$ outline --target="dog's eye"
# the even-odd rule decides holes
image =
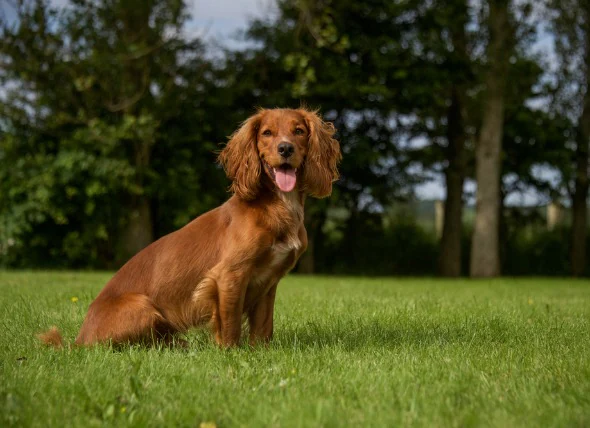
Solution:
[[[302,135],[306,132],[304,130],[300,128],[296,128],[294,132],[295,135]]]
[[[262,134],[262,135],[267,136],[273,135],[272,134],[272,132],[271,131],[267,129],[268,130],[263,131]]]

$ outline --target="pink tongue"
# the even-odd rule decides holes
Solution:
[[[274,169],[276,182],[281,191],[288,192],[292,191],[295,186],[296,182],[296,174],[294,169]]]

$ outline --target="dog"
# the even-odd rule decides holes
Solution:
[[[342,156],[333,125],[324,121],[314,110],[301,109],[262,109],[245,121],[230,137],[217,158],[231,182],[230,190],[233,194],[224,204],[198,217],[184,227],[157,240],[130,259],[110,280],[91,304],[75,343],[82,346],[103,343],[117,344],[161,341],[171,344],[176,333],[184,332],[194,326],[209,324],[219,345],[225,348],[240,344],[243,320],[248,319],[250,344],[267,343],[273,336],[273,312],[278,281],[295,265],[307,246],[307,236],[304,224],[304,204],[306,195],[318,198],[328,197],[332,191],[332,183],[338,179],[338,164]],[[39,336],[44,343],[60,347],[64,343],[60,332],[54,327]]]

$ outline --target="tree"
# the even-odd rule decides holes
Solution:
[[[474,61],[469,50],[470,36],[467,31],[469,20],[469,8],[467,2],[463,0],[428,3],[423,6],[429,12],[416,22],[419,30],[417,37],[424,47],[422,66],[430,69],[430,79],[421,81],[420,84],[432,87],[431,96],[425,104],[416,106],[416,112],[421,121],[431,120],[436,126],[421,125],[432,145],[419,153],[417,158],[426,168],[435,168],[437,164],[442,164],[446,191],[443,227],[439,250],[438,271],[442,276],[455,277],[461,275],[463,190],[464,181],[468,172],[468,131],[469,119],[467,115],[469,101],[468,90],[474,88]],[[428,156],[425,151],[435,151],[434,156]]]
[[[217,204],[224,198],[222,173],[214,164],[218,135],[229,135],[232,124],[221,126],[208,118],[208,113],[228,110],[214,82],[216,70],[204,57],[204,48],[200,40],[187,40],[181,32],[186,18],[184,3],[179,0],[159,0],[124,2],[113,0],[95,1],[75,0],[70,7],[60,10],[52,8],[47,1],[18,1],[16,22],[0,22],[0,57],[3,63],[2,82],[8,91],[7,99],[0,104],[2,120],[0,129],[7,143],[0,154],[0,218],[5,227],[2,242],[14,242],[13,249],[35,264],[60,263],[101,266],[120,263],[158,236],[182,225],[193,216]]]
[[[572,169],[563,171],[564,181],[571,199],[572,213],[571,244],[570,258],[572,275],[577,276],[584,274],[586,267],[586,241],[588,225],[587,216],[587,201],[589,186],[588,170],[589,164],[590,118],[590,4],[587,0],[570,0],[566,1],[549,1],[551,26],[556,39],[556,54],[559,65],[557,75],[558,84],[555,92],[554,107],[559,113],[566,115],[576,124],[573,130],[574,142]]]
[[[578,129],[576,143],[576,150],[575,161],[576,165],[575,188],[572,198],[572,228],[571,265],[572,275],[576,276],[580,276],[586,271],[586,241],[588,225],[587,216],[587,202],[589,186],[588,168],[589,164],[590,123],[590,7],[587,6],[585,14],[586,29],[585,27],[586,38],[585,47],[586,51],[585,55],[586,61],[585,65],[586,75],[585,92],[582,111],[578,123]]]
[[[508,0],[490,0],[487,24],[489,36],[487,61],[486,88],[482,124],[476,148],[476,175],[477,187],[476,214],[472,242],[470,272],[472,277],[491,277],[500,275],[499,238],[500,196],[500,161],[504,121],[505,95],[510,58],[515,44],[513,21]]]
[[[325,118],[334,123],[345,155],[340,167],[341,179],[332,198],[327,201],[308,201],[306,208],[309,245],[307,257],[313,256],[312,249],[320,245],[326,210],[330,204],[346,208],[350,214],[347,220],[347,239],[356,239],[355,223],[361,222],[361,212],[378,210],[397,198],[408,196],[411,192],[411,185],[422,178],[407,173],[409,158],[397,143],[406,130],[398,116],[400,101],[408,96],[404,93],[414,78],[408,70],[412,58],[411,47],[400,42],[404,32],[411,31],[411,20],[393,19],[404,14],[408,5],[382,1],[374,2],[338,1],[325,0],[318,2],[279,1],[279,16],[271,20],[252,22],[246,37],[255,43],[255,47],[246,51],[230,55],[226,68],[237,72],[230,78],[237,108],[254,105],[271,106],[280,105],[297,107],[302,102],[310,106],[321,106]],[[301,263],[310,270],[313,263],[304,259]]]

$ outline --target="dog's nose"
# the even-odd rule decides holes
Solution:
[[[285,142],[283,142],[278,145],[278,152],[282,157],[286,158],[290,157],[293,153],[294,152],[294,148],[293,144]]]

